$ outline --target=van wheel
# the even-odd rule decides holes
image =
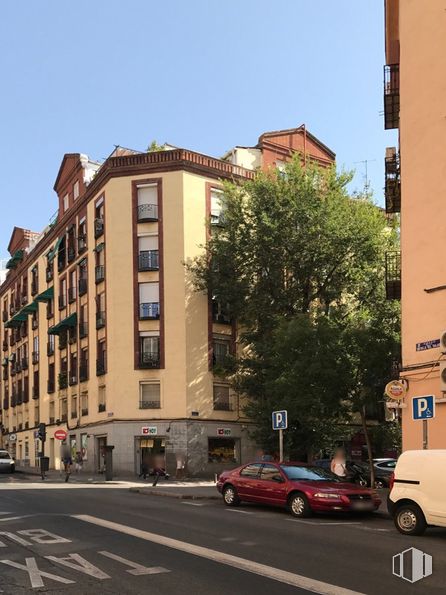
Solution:
[[[394,522],[397,529],[400,533],[407,535],[422,535],[426,528],[427,524],[422,510],[415,504],[403,504],[397,508],[394,517]]]
[[[307,499],[305,495],[301,493],[295,493],[290,496],[288,503],[288,507],[290,512],[292,516],[300,518],[305,518],[311,516],[311,509]]]
[[[223,497],[224,503],[228,506],[237,506],[241,503],[236,490],[235,487],[229,484],[223,489]]]

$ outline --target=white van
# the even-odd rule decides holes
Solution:
[[[416,450],[404,452],[397,461],[388,501],[389,512],[393,518],[397,529],[403,534],[410,535],[421,535],[428,525],[446,527],[446,450]]]

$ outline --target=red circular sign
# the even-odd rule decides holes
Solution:
[[[65,430],[61,429],[55,431],[54,436],[56,439],[63,441],[65,440],[67,436],[67,432]]]

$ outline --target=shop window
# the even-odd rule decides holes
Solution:
[[[211,463],[238,463],[238,452],[236,440],[232,438],[208,438],[208,461]]]

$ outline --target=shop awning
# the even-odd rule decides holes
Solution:
[[[24,251],[22,250],[17,250],[9,260],[6,265],[6,269],[11,269],[16,268],[17,264],[22,260],[24,255]]]
[[[46,290],[37,296],[35,299],[36,302],[47,302],[53,299],[54,295],[54,287],[51,287]]]
[[[48,262],[51,262],[55,257],[62,242],[64,238],[64,236],[61,236],[56,242],[54,247],[47,255]]]
[[[78,314],[74,313],[58,323],[48,329],[48,334],[55,335],[59,335],[61,331],[67,330],[69,328],[75,327],[77,324],[77,315]]]
[[[23,308],[22,307],[21,313],[27,314],[28,315],[38,311],[38,303],[34,301],[30,303]]]
[[[10,328],[20,326],[22,322],[28,321],[27,320],[27,314],[20,312],[14,316],[6,323],[5,324],[5,328]]]

